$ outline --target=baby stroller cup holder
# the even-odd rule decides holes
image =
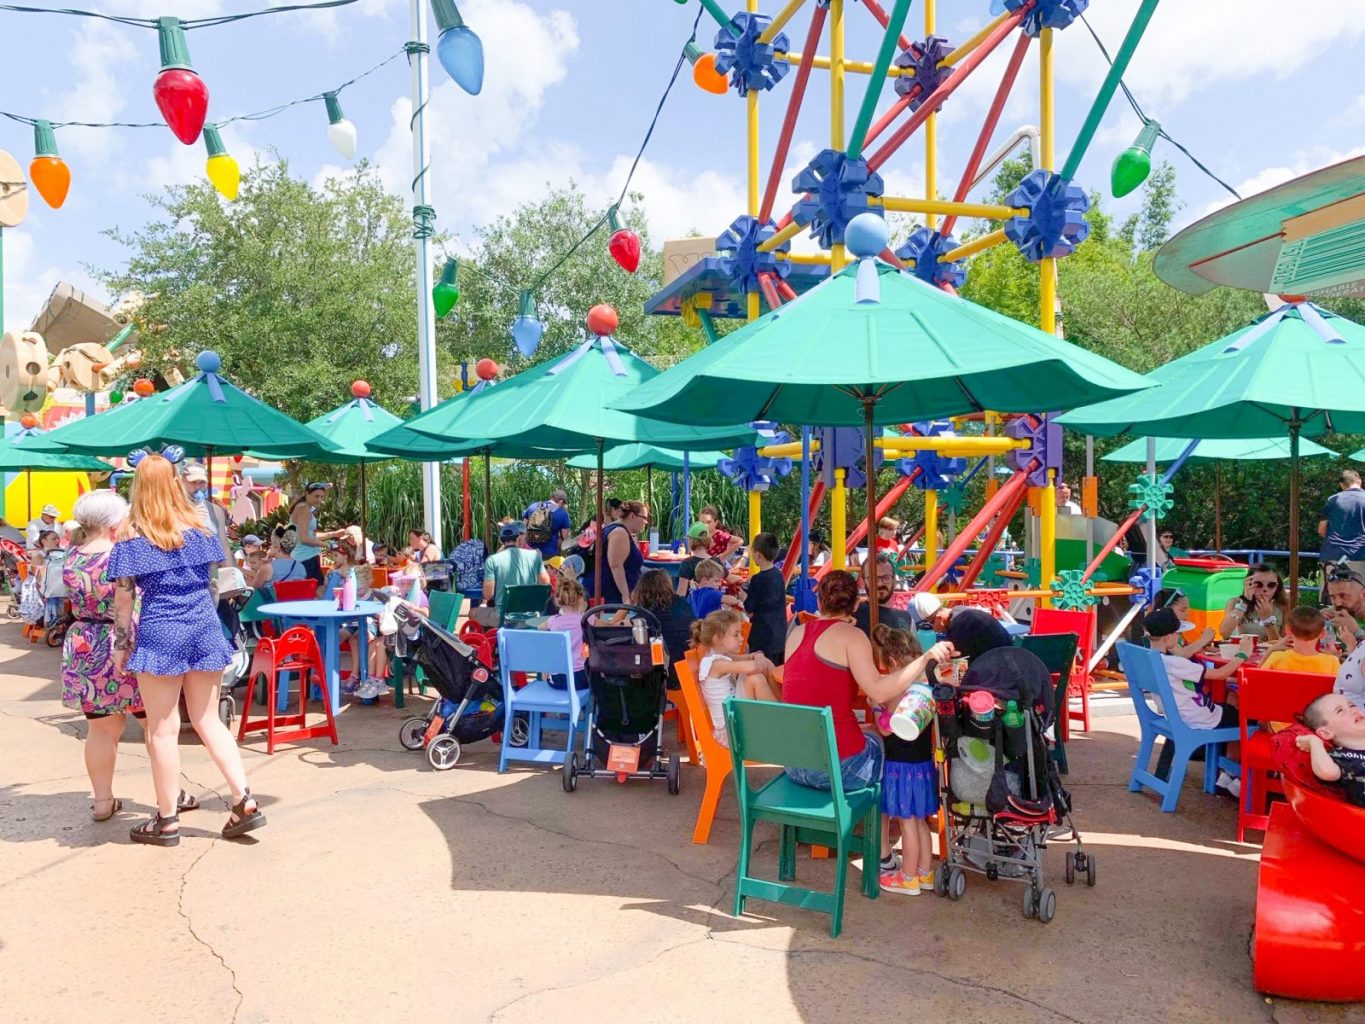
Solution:
[[[582,618],[582,631],[587,650],[586,668],[590,695],[583,755],[571,754],[564,767],[563,784],[566,792],[574,792],[579,778],[615,778],[620,784],[630,779],[665,781],[670,796],[680,793],[680,758],[663,750],[663,725],[667,699],[667,663],[660,620],[650,611],[634,605],[612,604],[591,608]],[[624,611],[625,619],[620,623],[604,621]]]
[[[478,657],[475,650],[453,634],[403,604],[398,610],[399,629],[395,637],[395,650],[402,656],[412,655],[439,696],[425,715],[408,717],[400,726],[399,737],[402,747],[412,751],[425,750],[428,762],[437,772],[453,768],[460,760],[463,744],[487,738],[502,729],[504,714],[501,685]]]
[[[999,648],[978,656],[957,690],[942,684],[935,687],[935,742],[939,755],[942,814],[946,815],[944,858],[935,872],[934,891],[955,901],[964,895],[967,872],[1024,883],[1023,913],[1046,924],[1055,916],[1056,896],[1044,878],[1043,855],[1049,841],[1076,842],[1078,849],[1065,857],[1065,878],[1070,886],[1080,872],[1093,887],[1097,876],[1096,858],[1087,852],[1070,816],[1072,804],[1046,748],[1044,733],[1057,713],[1051,702],[1051,677],[1037,656],[1018,648]],[[967,708],[969,693],[990,692],[998,708],[984,720]],[[1000,709],[1015,700],[1022,721],[1006,723]]]

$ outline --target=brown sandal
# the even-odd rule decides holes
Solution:
[[[122,810],[123,805],[120,799],[111,797],[107,801],[103,800],[95,800],[90,807],[92,820],[96,822],[103,822],[109,820]],[[101,815],[95,812],[95,806],[107,802],[110,806],[109,812]]]
[[[266,819],[258,806],[249,813],[246,809],[246,804],[256,802],[248,789],[244,793],[242,799],[232,807],[231,815],[228,824],[223,827],[222,834],[224,838],[235,838],[266,825]]]
[[[130,830],[130,837],[133,842],[137,843],[167,847],[179,845],[180,837],[178,830],[178,813],[163,817],[156,811],[151,818]],[[175,831],[168,831],[169,826],[175,826]]]
[[[199,809],[201,805],[199,800],[183,789],[178,793],[176,810],[177,814],[185,812]]]

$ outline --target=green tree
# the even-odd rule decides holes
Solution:
[[[238,200],[225,204],[208,183],[178,186],[148,197],[158,215],[135,231],[114,228],[106,233],[128,252],[122,268],[92,270],[114,294],[143,293],[147,300],[137,314],[145,368],[192,373],[194,354],[209,348],[221,353],[226,376],[264,401],[304,421],[346,401],[352,380],[363,377],[374,383],[376,400],[395,408],[417,389],[411,225],[401,200],[385,191],[373,169],[364,164],[316,189],[291,176],[285,159],[261,160],[244,176]]]

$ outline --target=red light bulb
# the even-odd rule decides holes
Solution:
[[[641,257],[641,243],[638,235],[628,228],[621,228],[612,234],[609,241],[609,251],[614,260],[629,273],[634,273],[638,268]]]
[[[158,18],[158,27],[162,69],[155,80],[153,94],[156,104],[167,124],[182,143],[190,146],[200,137],[206,117],[209,97],[207,86],[192,67],[182,24],[175,16]]]

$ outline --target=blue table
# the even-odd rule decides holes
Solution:
[[[359,601],[352,611],[340,611],[334,599],[298,601],[277,601],[261,605],[256,611],[263,617],[280,619],[287,623],[304,625],[315,632],[323,658],[325,679],[334,712],[340,707],[340,632],[344,625],[355,625],[359,644],[359,663],[363,674],[368,665],[368,636],[363,620],[381,614],[385,604],[375,601]],[[277,709],[283,711],[287,703],[288,688],[280,687]]]

